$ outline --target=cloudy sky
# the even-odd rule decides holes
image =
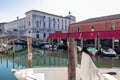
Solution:
[[[120,0],[0,0],[0,22],[8,22],[16,19],[17,16],[21,17],[19,18],[25,17],[25,14],[24,13],[28,11],[33,9],[45,12],[54,14],[59,15],[65,16],[68,15],[69,10],[70,11],[72,15],[76,16],[76,18],[77,22],[83,20],[91,18],[103,16],[116,14],[120,14]]]

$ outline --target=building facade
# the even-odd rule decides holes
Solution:
[[[116,30],[120,30],[120,14],[115,14],[117,15],[113,15],[101,17],[93,18],[78,22],[78,23],[73,24],[69,25],[68,32],[81,32],[96,31],[101,31]]]
[[[3,26],[7,23],[0,23],[0,33],[4,33],[5,31],[5,27]]]
[[[17,16],[17,19],[4,25],[5,27],[5,32],[12,35],[17,35],[22,36],[20,35],[24,36],[28,36],[42,40],[46,41],[48,37],[49,34],[52,33],[64,33],[68,32],[68,25],[76,22],[76,18],[70,14],[68,16],[64,17],[48,13],[40,11],[34,10],[30,10],[32,11],[29,11],[25,13],[26,15],[26,17],[19,19]]]

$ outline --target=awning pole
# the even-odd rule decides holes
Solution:
[[[81,38],[81,48],[83,48],[83,38]]]
[[[97,48],[97,38],[95,38],[95,48]]]
[[[114,49],[115,45],[114,40],[114,36],[112,39],[112,49]]]
[[[98,36],[98,51],[99,51],[101,46],[100,45],[100,38]]]

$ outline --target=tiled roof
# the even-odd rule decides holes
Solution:
[[[92,18],[85,20],[81,21],[75,24],[84,23],[97,22],[101,21],[110,20],[120,19],[120,14],[114,14],[116,15],[112,15],[100,17]]]

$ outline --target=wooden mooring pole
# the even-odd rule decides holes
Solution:
[[[5,41],[6,45],[6,51],[8,54],[8,39],[7,37]]]
[[[76,44],[74,38],[70,37],[69,36],[67,40],[68,50],[68,80],[76,80],[76,73],[77,59],[77,50],[76,52],[77,48],[76,50]]]
[[[32,68],[32,44],[31,46],[32,42],[32,38],[28,37],[27,40],[27,44],[28,56],[28,68]]]
[[[14,44],[15,46],[14,42],[14,38],[12,38],[12,47],[13,55],[15,53],[15,49]]]

